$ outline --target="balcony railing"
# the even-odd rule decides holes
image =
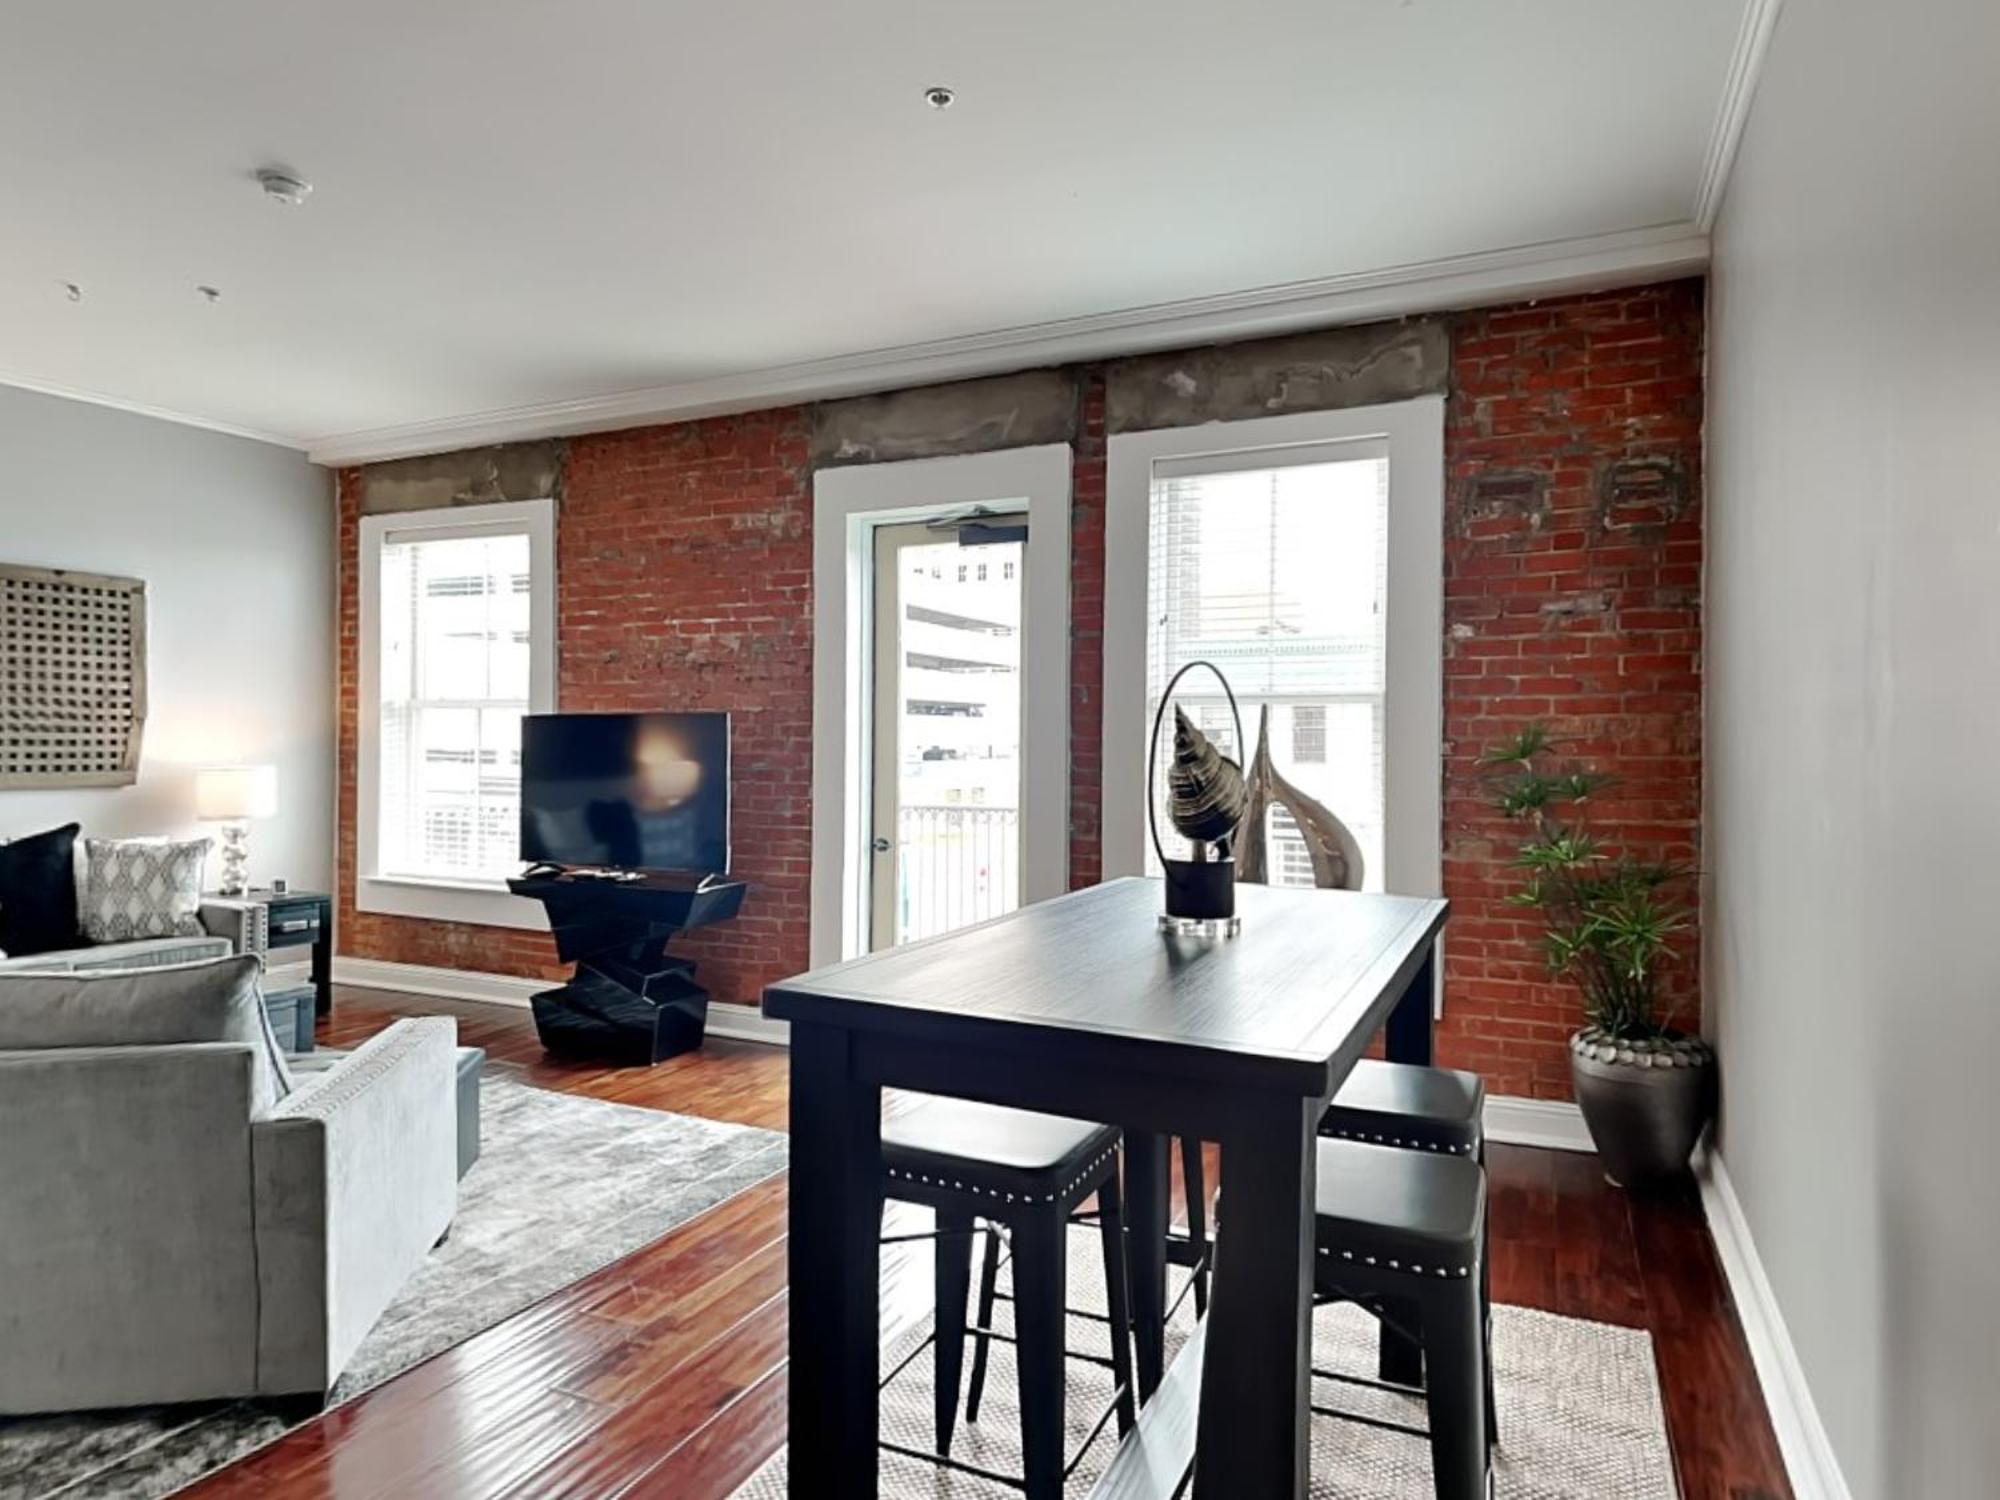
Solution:
[[[1017,809],[968,805],[905,805],[899,809],[898,840],[897,942],[913,941],[1013,911],[1019,903],[1019,826]]]

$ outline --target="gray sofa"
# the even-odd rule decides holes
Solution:
[[[448,1017],[400,1020],[328,1068],[294,1078],[272,1040],[257,993],[258,961],[249,956],[178,968],[93,974],[0,975],[0,1415],[244,1396],[319,1395],[327,1391],[379,1315],[448,1228],[455,1210],[458,1154],[455,1025]]]
[[[0,973],[93,972],[126,969],[139,969],[187,963],[229,956],[235,948],[229,936],[210,933],[197,936],[151,938],[0,958]]]

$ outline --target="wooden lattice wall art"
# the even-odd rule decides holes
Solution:
[[[0,788],[121,786],[136,780],[146,709],[145,585],[137,579],[0,564]]]

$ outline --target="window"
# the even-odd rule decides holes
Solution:
[[[512,587],[527,566],[528,538],[526,531],[455,537],[391,536],[380,549],[382,621],[379,643],[381,667],[381,768],[377,874],[442,879],[493,880],[515,872],[518,864],[520,718],[529,708],[528,594]],[[477,767],[504,764],[504,772],[483,775]]]
[[[1326,757],[1327,712],[1324,706],[1300,704],[1294,707],[1291,714],[1293,755],[1294,761],[1301,764],[1324,764]]]
[[[1199,724],[1212,725],[1231,754],[1254,752],[1266,714],[1269,752],[1281,776],[1341,816],[1361,846],[1368,888],[1435,895],[1441,884],[1443,400],[1427,396],[1397,403],[1117,434],[1107,444],[1104,616],[1102,867],[1106,877],[1144,873],[1151,861],[1145,800],[1148,731],[1166,681],[1190,660],[1210,660],[1226,674],[1241,701],[1244,744],[1239,746],[1222,691],[1205,673],[1190,673],[1174,696]],[[1275,810],[1266,831],[1275,882],[1308,880],[1304,845],[1290,819]]]
[[[522,925],[502,882],[519,870],[520,727],[523,714],[553,709],[554,617],[553,504],[542,501],[363,518],[361,537],[362,730],[359,750],[358,899],[363,909]]]
[[[1228,757],[1244,762],[1254,752],[1260,714],[1269,710],[1271,756],[1280,775],[1336,812],[1354,833],[1375,889],[1382,864],[1388,458],[1378,444],[1348,445],[1308,453],[1235,454],[1226,468],[1209,461],[1156,464],[1150,494],[1147,677],[1149,715],[1171,676],[1189,661],[1208,660],[1221,669],[1236,693],[1248,744],[1237,746],[1228,705],[1212,675],[1196,672],[1183,680],[1175,698]],[[1303,842],[1288,818],[1270,828],[1272,883],[1312,884]]]

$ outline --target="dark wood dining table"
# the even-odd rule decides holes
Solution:
[[[1161,933],[1161,883],[1128,877],[1076,892],[955,932],[820,969],[766,988],[764,1013],[791,1023],[789,1471],[792,1495],[858,1500],[877,1494],[882,1089],[908,1089],[1117,1124],[1125,1131],[1137,1367],[1145,1406],[1092,1494],[1106,1498],[1174,1495],[1193,1463],[1195,1500],[1304,1496],[1307,1485],[1315,1142],[1319,1114],[1379,1030],[1392,1061],[1429,1062],[1437,948],[1448,908],[1442,899],[1248,886],[1238,889],[1241,934],[1221,940]],[[1208,1314],[1168,1368],[1162,1368],[1168,1139],[1178,1135],[1219,1143],[1228,1217],[1217,1249]]]

